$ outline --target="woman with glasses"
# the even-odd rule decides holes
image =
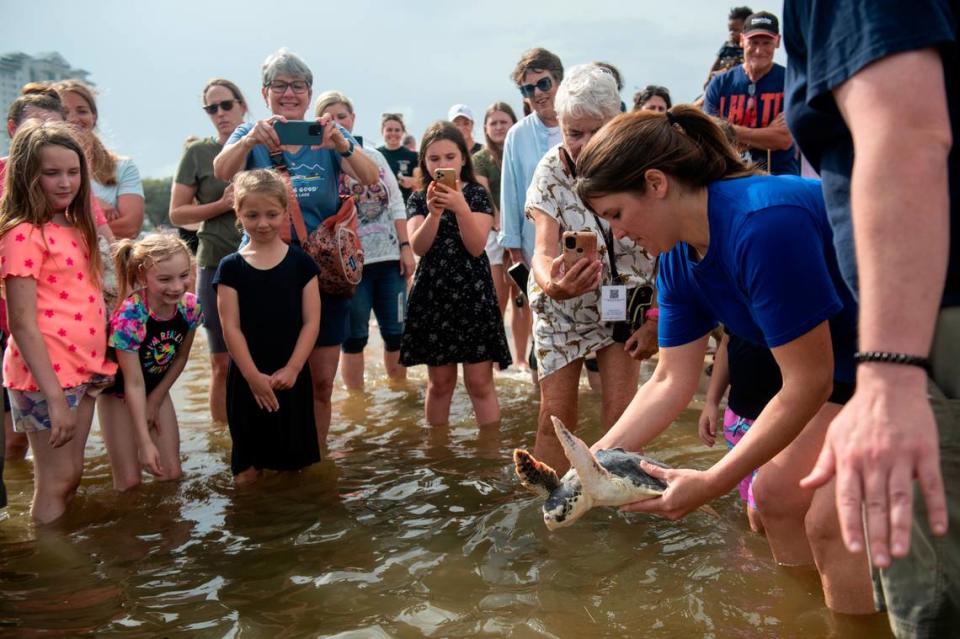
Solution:
[[[652,293],[654,260],[628,238],[614,239],[609,225],[590,213],[573,189],[576,174],[575,163],[581,150],[600,128],[620,113],[620,98],[614,76],[594,63],[572,68],[558,89],[556,105],[563,138],[562,144],[548,151],[538,165],[526,197],[526,213],[535,225],[535,250],[532,264],[533,282],[529,285],[541,398],[534,456],[563,473],[569,465],[552,426],[551,417],[559,417],[571,430],[577,426],[577,390],[582,368],[588,355],[595,355],[600,370],[604,429],[610,427],[622,414],[638,387],[639,361],[656,352],[656,320],[647,321],[631,336],[625,325],[615,331],[613,323],[606,321],[601,308],[601,284],[627,287],[621,293],[644,286]],[[563,268],[562,241],[563,232],[590,232],[596,237],[597,252],[593,259],[583,259],[570,268]]]
[[[214,421],[226,422],[226,383],[229,358],[217,310],[216,295],[212,285],[212,278],[221,259],[237,250],[241,237],[233,207],[233,186],[214,176],[213,162],[234,130],[243,122],[247,112],[247,105],[237,85],[226,79],[216,78],[207,82],[201,94],[201,105],[216,130],[216,135],[192,142],[187,146],[178,166],[173,185],[170,206],[170,221],[177,226],[200,224],[197,233],[198,245],[196,255],[198,265],[197,292],[205,315],[204,328],[207,336],[211,367],[209,398],[211,415]]]
[[[416,150],[412,150],[404,144],[406,137],[406,130],[402,114],[398,113],[383,113],[381,120],[381,132],[384,142],[382,146],[377,148],[387,161],[399,184],[404,203],[405,205],[416,184],[414,174],[418,164],[418,154]]]
[[[668,88],[655,85],[649,85],[641,91],[637,92],[634,96],[634,111],[645,110],[664,113],[672,107],[671,97]]]
[[[510,129],[504,141],[501,181],[501,228],[498,237],[500,244],[509,252],[512,263],[531,263],[534,251],[534,226],[525,216],[526,194],[537,165],[546,152],[561,142],[560,128],[554,104],[557,89],[563,78],[563,66],[559,57],[544,48],[533,48],[523,54],[511,76],[531,112]],[[531,350],[530,363],[535,370],[536,361]],[[522,353],[517,353],[518,358],[524,357]]]
[[[365,186],[375,184],[379,179],[378,168],[352,136],[327,114],[316,119],[323,127],[322,144],[314,146],[283,146],[273,125],[279,121],[303,121],[312,98],[313,74],[303,60],[283,47],[266,58],[262,68],[262,96],[273,115],[257,122],[241,124],[229,137],[224,148],[214,160],[214,175],[222,180],[230,180],[240,170],[275,166],[271,154],[285,165],[309,235],[325,219],[335,214],[340,206],[339,183],[341,173],[346,173]],[[349,298],[321,294],[321,324],[317,344],[309,360],[312,377],[316,423],[320,447],[324,449],[331,419],[331,394],[339,360],[340,346],[348,336]]]
[[[99,205],[107,219],[112,233],[117,239],[134,238],[140,233],[144,218],[144,194],[139,171],[131,158],[119,156],[106,148],[95,132],[99,115],[94,91],[81,80],[65,80],[55,84],[54,88],[60,96],[64,109],[66,119],[74,128],[89,160],[92,179],[92,189]]]

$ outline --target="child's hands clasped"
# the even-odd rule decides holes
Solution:
[[[285,366],[275,372],[270,377],[270,384],[272,389],[277,390],[286,390],[293,387],[299,374],[299,371],[289,366]]]
[[[272,377],[263,373],[258,372],[247,380],[258,406],[262,409],[268,412],[276,412],[279,408],[279,403],[273,389],[272,382]]]

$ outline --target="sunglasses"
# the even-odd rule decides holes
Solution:
[[[283,95],[289,87],[294,94],[302,94],[308,91],[310,85],[305,81],[301,81],[285,82],[277,81],[265,85],[273,94]]]
[[[211,115],[216,114],[219,108],[226,112],[231,111],[233,108],[235,103],[239,103],[241,100],[229,99],[216,103],[205,105],[202,107],[205,112]]]
[[[549,77],[543,77],[534,84],[527,84],[518,86],[523,97],[528,98],[533,98],[536,90],[538,90],[543,93],[547,92],[553,87],[553,80]]]

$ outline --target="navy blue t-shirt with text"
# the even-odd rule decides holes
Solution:
[[[699,339],[722,322],[730,332],[756,344],[775,349],[798,338],[829,319],[834,358],[834,376],[837,381],[852,382],[855,378],[853,357],[856,347],[856,305],[839,272],[819,181],[790,176],[763,176],[716,181],[708,187],[709,247],[701,262],[694,259],[691,247],[683,242],[661,256],[657,286],[660,309],[659,342],[661,347],[680,346]]]

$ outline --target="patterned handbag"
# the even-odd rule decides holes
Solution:
[[[338,212],[327,218],[312,232],[308,234],[300,207],[285,165],[274,162],[277,171],[284,181],[288,191],[288,212],[298,241],[302,249],[315,260],[319,268],[319,286],[322,293],[351,298],[362,276],[364,257],[362,245],[358,232],[358,224],[354,199],[350,197],[341,197]]]

